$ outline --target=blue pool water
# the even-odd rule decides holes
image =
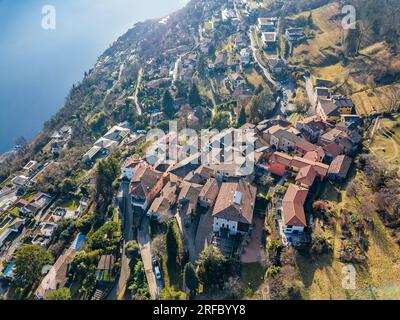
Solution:
[[[77,251],[81,250],[85,241],[86,241],[86,236],[84,234],[80,233],[79,233],[73,242],[70,248],[71,249]]]
[[[3,276],[5,277],[9,277],[12,272],[15,265],[15,264],[12,260],[12,263],[11,261],[3,272]]]

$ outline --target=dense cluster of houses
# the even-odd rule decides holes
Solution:
[[[298,240],[296,235],[303,232],[308,225],[304,210],[305,201],[308,197],[308,193],[314,191],[315,186],[325,179],[342,180],[347,177],[353,158],[362,139],[358,125],[351,121],[335,124],[325,121],[319,114],[297,122],[295,127],[284,123],[276,124],[263,131],[265,140],[274,148],[275,152],[271,153],[264,165],[268,171],[283,178],[282,182],[289,181],[289,186],[283,198],[278,198],[276,202],[277,215],[281,220],[282,235],[286,242],[294,242]]]
[[[274,203],[284,244],[297,244],[305,239],[302,235],[309,224],[306,212],[306,202],[315,191],[317,186],[325,179],[342,180],[347,177],[354,155],[362,138],[359,132],[359,124],[350,120],[336,124],[326,121],[319,114],[300,121],[294,126],[282,118],[263,121],[257,125],[247,124],[238,129],[228,129],[211,137],[208,151],[213,156],[220,155],[220,163],[204,163],[200,161],[200,153],[188,154],[186,149],[178,144],[178,153],[186,153],[179,160],[165,163],[154,159],[138,160],[128,159],[122,169],[122,174],[130,180],[131,205],[137,210],[145,212],[150,217],[162,222],[178,217],[184,235],[186,226],[190,226],[199,212],[204,213],[212,218],[207,220],[208,230],[212,232],[202,242],[212,241],[215,237],[228,238],[246,234],[250,235],[253,228],[253,214],[256,202],[257,187],[253,182],[256,175],[272,175],[280,178],[278,185],[287,186],[283,195],[276,194]],[[246,144],[234,147],[224,144],[225,138],[229,136],[233,137],[236,130],[243,130],[247,136],[246,140],[254,144],[254,151],[246,155]],[[245,171],[243,165],[250,157],[255,165],[255,170],[250,173]],[[173,140],[173,136],[167,136],[156,143],[168,146]],[[230,162],[230,158],[225,155],[225,150],[232,150],[236,157],[234,162]]]

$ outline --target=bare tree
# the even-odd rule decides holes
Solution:
[[[358,196],[361,192],[362,188],[362,184],[360,180],[356,178],[357,179],[353,179],[349,184],[346,189],[346,192],[347,196],[352,197],[353,197],[359,201]]]

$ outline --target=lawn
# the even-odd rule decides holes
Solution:
[[[245,77],[246,76],[248,82],[256,88],[260,85],[261,85],[264,87],[265,87],[265,83],[263,78],[260,74],[259,75],[253,67],[250,72],[250,70],[246,71]]]
[[[307,19],[310,13],[312,13],[314,28],[305,30],[309,37],[306,41],[298,45],[294,48],[292,57],[289,60],[289,64],[297,68],[311,69],[312,78],[321,78],[333,81],[340,92],[350,96],[353,100],[356,106],[357,112],[361,115],[366,115],[375,110],[382,113],[387,107],[389,99],[393,99],[393,86],[399,86],[399,83],[384,85],[374,84],[369,75],[379,73],[384,66],[390,65],[394,66],[400,63],[400,57],[393,54],[384,42],[371,43],[370,45],[361,49],[359,55],[348,59],[346,65],[338,59],[337,52],[341,47],[342,39],[345,34],[341,25],[341,20],[338,14],[341,10],[337,3],[332,3],[317,9],[301,13],[287,18],[293,25],[297,19],[301,17]]]
[[[61,203],[60,201],[59,207],[61,207],[71,211],[78,209],[79,205],[79,201],[80,199],[76,197],[71,197],[73,198],[64,199]]]
[[[295,47],[293,52],[293,56],[290,60],[291,63],[300,64],[311,64],[315,66],[327,60],[329,56],[335,54],[333,49],[340,40],[341,34],[338,30],[342,30],[340,26],[340,20],[334,18],[339,12],[338,3],[332,3],[312,11],[313,23],[318,27],[313,31],[315,34],[315,39],[309,39],[305,42]],[[311,11],[307,11],[287,18],[290,20],[295,20],[301,17],[307,18]]]
[[[244,289],[244,298],[252,298],[254,294],[259,288],[263,284],[264,280],[265,269],[260,263],[256,262],[254,263],[247,263],[241,265],[241,278]]]
[[[398,275],[400,271],[400,250],[381,221],[377,214],[373,215],[374,228],[367,231],[368,242],[367,265],[355,265],[356,271],[356,290],[346,290],[342,288],[343,272],[344,263],[339,261],[341,238],[342,234],[339,219],[336,219],[333,227],[323,227],[318,223],[315,227],[315,231],[324,235],[333,247],[333,255],[323,255],[316,261],[306,256],[298,256],[297,262],[305,287],[302,293],[304,298],[313,300],[322,299],[398,299],[400,295],[400,281]],[[358,202],[348,198],[344,190],[335,184],[326,183],[321,193],[321,198],[327,199],[338,216],[340,216],[340,209],[344,208],[355,212]],[[356,176],[364,180],[363,174],[357,171]]]
[[[400,165],[400,118],[395,118],[391,119],[385,118],[380,120],[380,129],[376,133],[373,139],[372,143],[370,147],[371,151],[388,162],[395,165]]]

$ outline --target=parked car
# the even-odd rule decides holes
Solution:
[[[161,280],[162,277],[161,274],[159,266],[158,265],[154,267],[154,272],[157,280]]]

